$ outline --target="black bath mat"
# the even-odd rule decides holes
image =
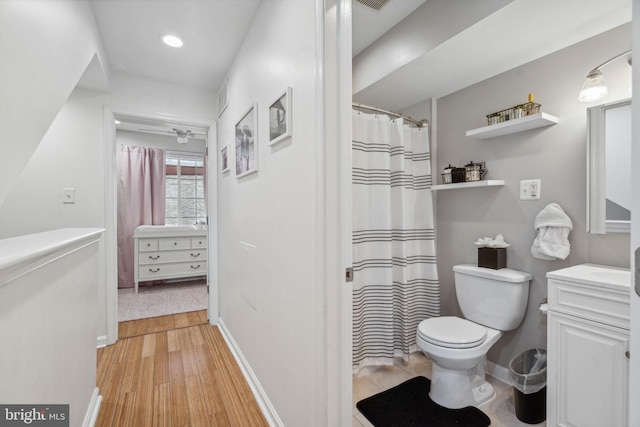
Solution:
[[[376,427],[488,427],[491,422],[487,415],[477,408],[471,406],[459,409],[451,409],[445,408],[433,402],[429,396],[430,380],[420,376],[411,379],[397,386],[360,401],[356,405],[359,411]]]

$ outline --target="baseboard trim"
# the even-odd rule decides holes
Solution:
[[[485,372],[495,378],[501,381],[506,384],[511,384],[508,374],[508,368],[501,366],[489,361],[487,361],[485,368]]]
[[[275,409],[269,400],[267,395],[247,361],[242,352],[224,323],[222,319],[218,318],[218,326],[226,343],[239,366],[264,416],[271,427],[284,427],[284,424],[278,415]]]
[[[99,391],[97,387],[94,390],[89,406],[85,415],[82,427],[93,427],[95,426],[101,404],[103,398],[102,395],[99,395]]]
[[[108,339],[106,335],[102,335],[104,336],[98,336],[97,339],[97,348],[102,348],[107,346],[108,344]]]

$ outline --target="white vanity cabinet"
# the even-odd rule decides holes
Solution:
[[[603,426],[628,427],[628,400],[630,297],[630,270],[591,264],[583,264],[548,273],[548,299],[547,426],[599,427]]]
[[[143,281],[185,278],[203,276],[207,275],[207,230],[196,230],[192,227],[170,226],[139,226],[134,233],[134,270],[135,290],[137,294],[139,282]]]

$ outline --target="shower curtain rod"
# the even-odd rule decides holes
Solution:
[[[427,127],[429,123],[424,119],[419,121],[407,116],[397,113],[379,108],[375,107],[367,106],[362,104],[356,103],[352,103],[353,108],[366,110],[380,113],[388,115],[394,117],[403,119],[415,125],[420,128],[421,127]]]

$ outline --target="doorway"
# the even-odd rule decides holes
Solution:
[[[216,212],[216,159],[208,157],[208,145],[215,146],[215,125],[190,120],[166,119],[158,116],[123,113],[105,110],[105,145],[107,201],[106,221],[108,230],[105,241],[107,273],[105,295],[107,314],[107,344],[115,343],[118,338],[118,322],[205,309],[210,323],[217,320],[217,303],[213,303],[216,293],[210,288],[210,278],[216,276],[217,266],[215,224],[208,224],[208,212]],[[183,202],[193,202],[194,210],[188,206],[180,206],[180,200],[172,193],[166,192],[166,222],[150,226],[152,231],[169,232],[170,239],[191,244],[197,237],[198,251],[191,251],[189,247],[174,248],[162,254],[165,266],[144,266],[146,271],[162,271],[163,276],[152,279],[136,272],[135,281],[138,286],[138,292],[132,287],[120,285],[118,266],[119,247],[118,188],[120,176],[119,155],[122,146],[149,147],[163,152],[163,175],[174,183],[164,187],[176,190],[182,179]],[[199,253],[202,258],[193,274],[185,274],[171,270],[185,261],[185,268],[190,269],[194,263],[191,259],[178,259],[176,263],[167,263],[171,256],[192,256]],[[157,259],[161,252],[143,253]],[[152,237],[152,241],[162,241],[163,237]],[[144,264],[131,261],[131,266]],[[148,236],[141,234],[139,240]]]

